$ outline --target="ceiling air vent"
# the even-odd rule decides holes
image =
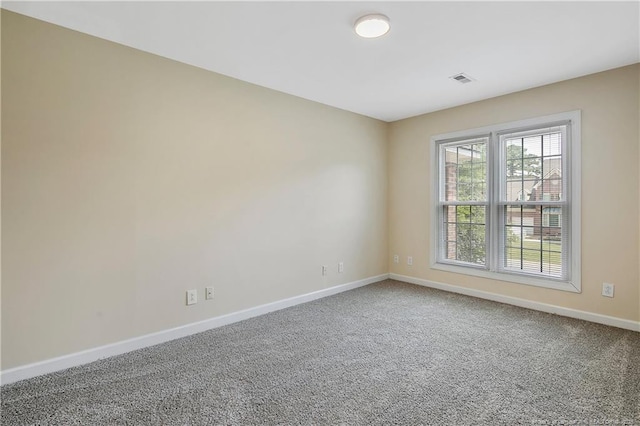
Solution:
[[[462,73],[449,77],[452,79],[460,83],[465,84],[474,81],[471,77],[466,74]]]

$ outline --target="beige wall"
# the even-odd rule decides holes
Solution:
[[[640,228],[639,119],[640,64],[388,124],[265,89],[8,12],[2,10],[2,313],[2,370],[12,368],[380,274],[390,272],[633,320],[640,320]],[[583,110],[582,295],[430,270],[430,199],[429,140],[432,135],[576,109]],[[616,297],[610,300],[599,295],[603,280],[616,284]],[[198,288],[200,300],[196,306],[184,306],[186,289]],[[396,254],[415,257],[413,267],[389,261]],[[216,300],[203,301],[203,289],[210,284],[216,287]],[[336,262],[345,262],[345,274],[336,274]],[[329,265],[329,277],[320,276],[321,264]]]
[[[389,171],[389,255],[400,254],[404,261],[409,254],[414,257],[414,265],[388,263],[391,272],[449,284],[636,321],[640,320],[639,272],[638,268],[640,232],[639,227],[639,123],[640,64],[630,66],[407,119],[390,124]],[[577,294],[485,279],[430,269],[431,209],[430,136],[561,112],[582,109],[582,294]],[[604,281],[615,283],[615,298],[601,297],[601,286]]]
[[[385,123],[259,87],[2,10],[2,222],[2,370],[189,323],[387,272],[387,127]],[[200,303],[185,307],[185,290],[198,288]],[[203,289],[215,285],[215,301],[204,301]],[[329,265],[329,276],[321,277],[321,264]],[[337,274],[337,261],[344,261],[345,273]]]

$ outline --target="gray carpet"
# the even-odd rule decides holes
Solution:
[[[640,424],[640,333],[627,331],[393,281],[386,281],[178,340],[83,366],[1,387],[2,424],[163,424],[167,425],[226,424],[449,424],[454,425],[537,424]]]

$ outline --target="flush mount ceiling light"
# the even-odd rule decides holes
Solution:
[[[354,28],[356,33],[363,38],[375,38],[384,35],[389,31],[390,27],[389,19],[385,16],[380,14],[371,14],[360,17],[355,23]]]

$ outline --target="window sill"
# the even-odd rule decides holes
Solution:
[[[453,264],[441,263],[434,262],[430,265],[432,269],[461,274],[474,276],[501,281],[538,287],[546,288],[575,293],[581,293],[581,288],[580,283],[571,281],[567,282],[547,279],[530,276],[500,272],[495,272],[484,269],[471,267],[461,266]]]

